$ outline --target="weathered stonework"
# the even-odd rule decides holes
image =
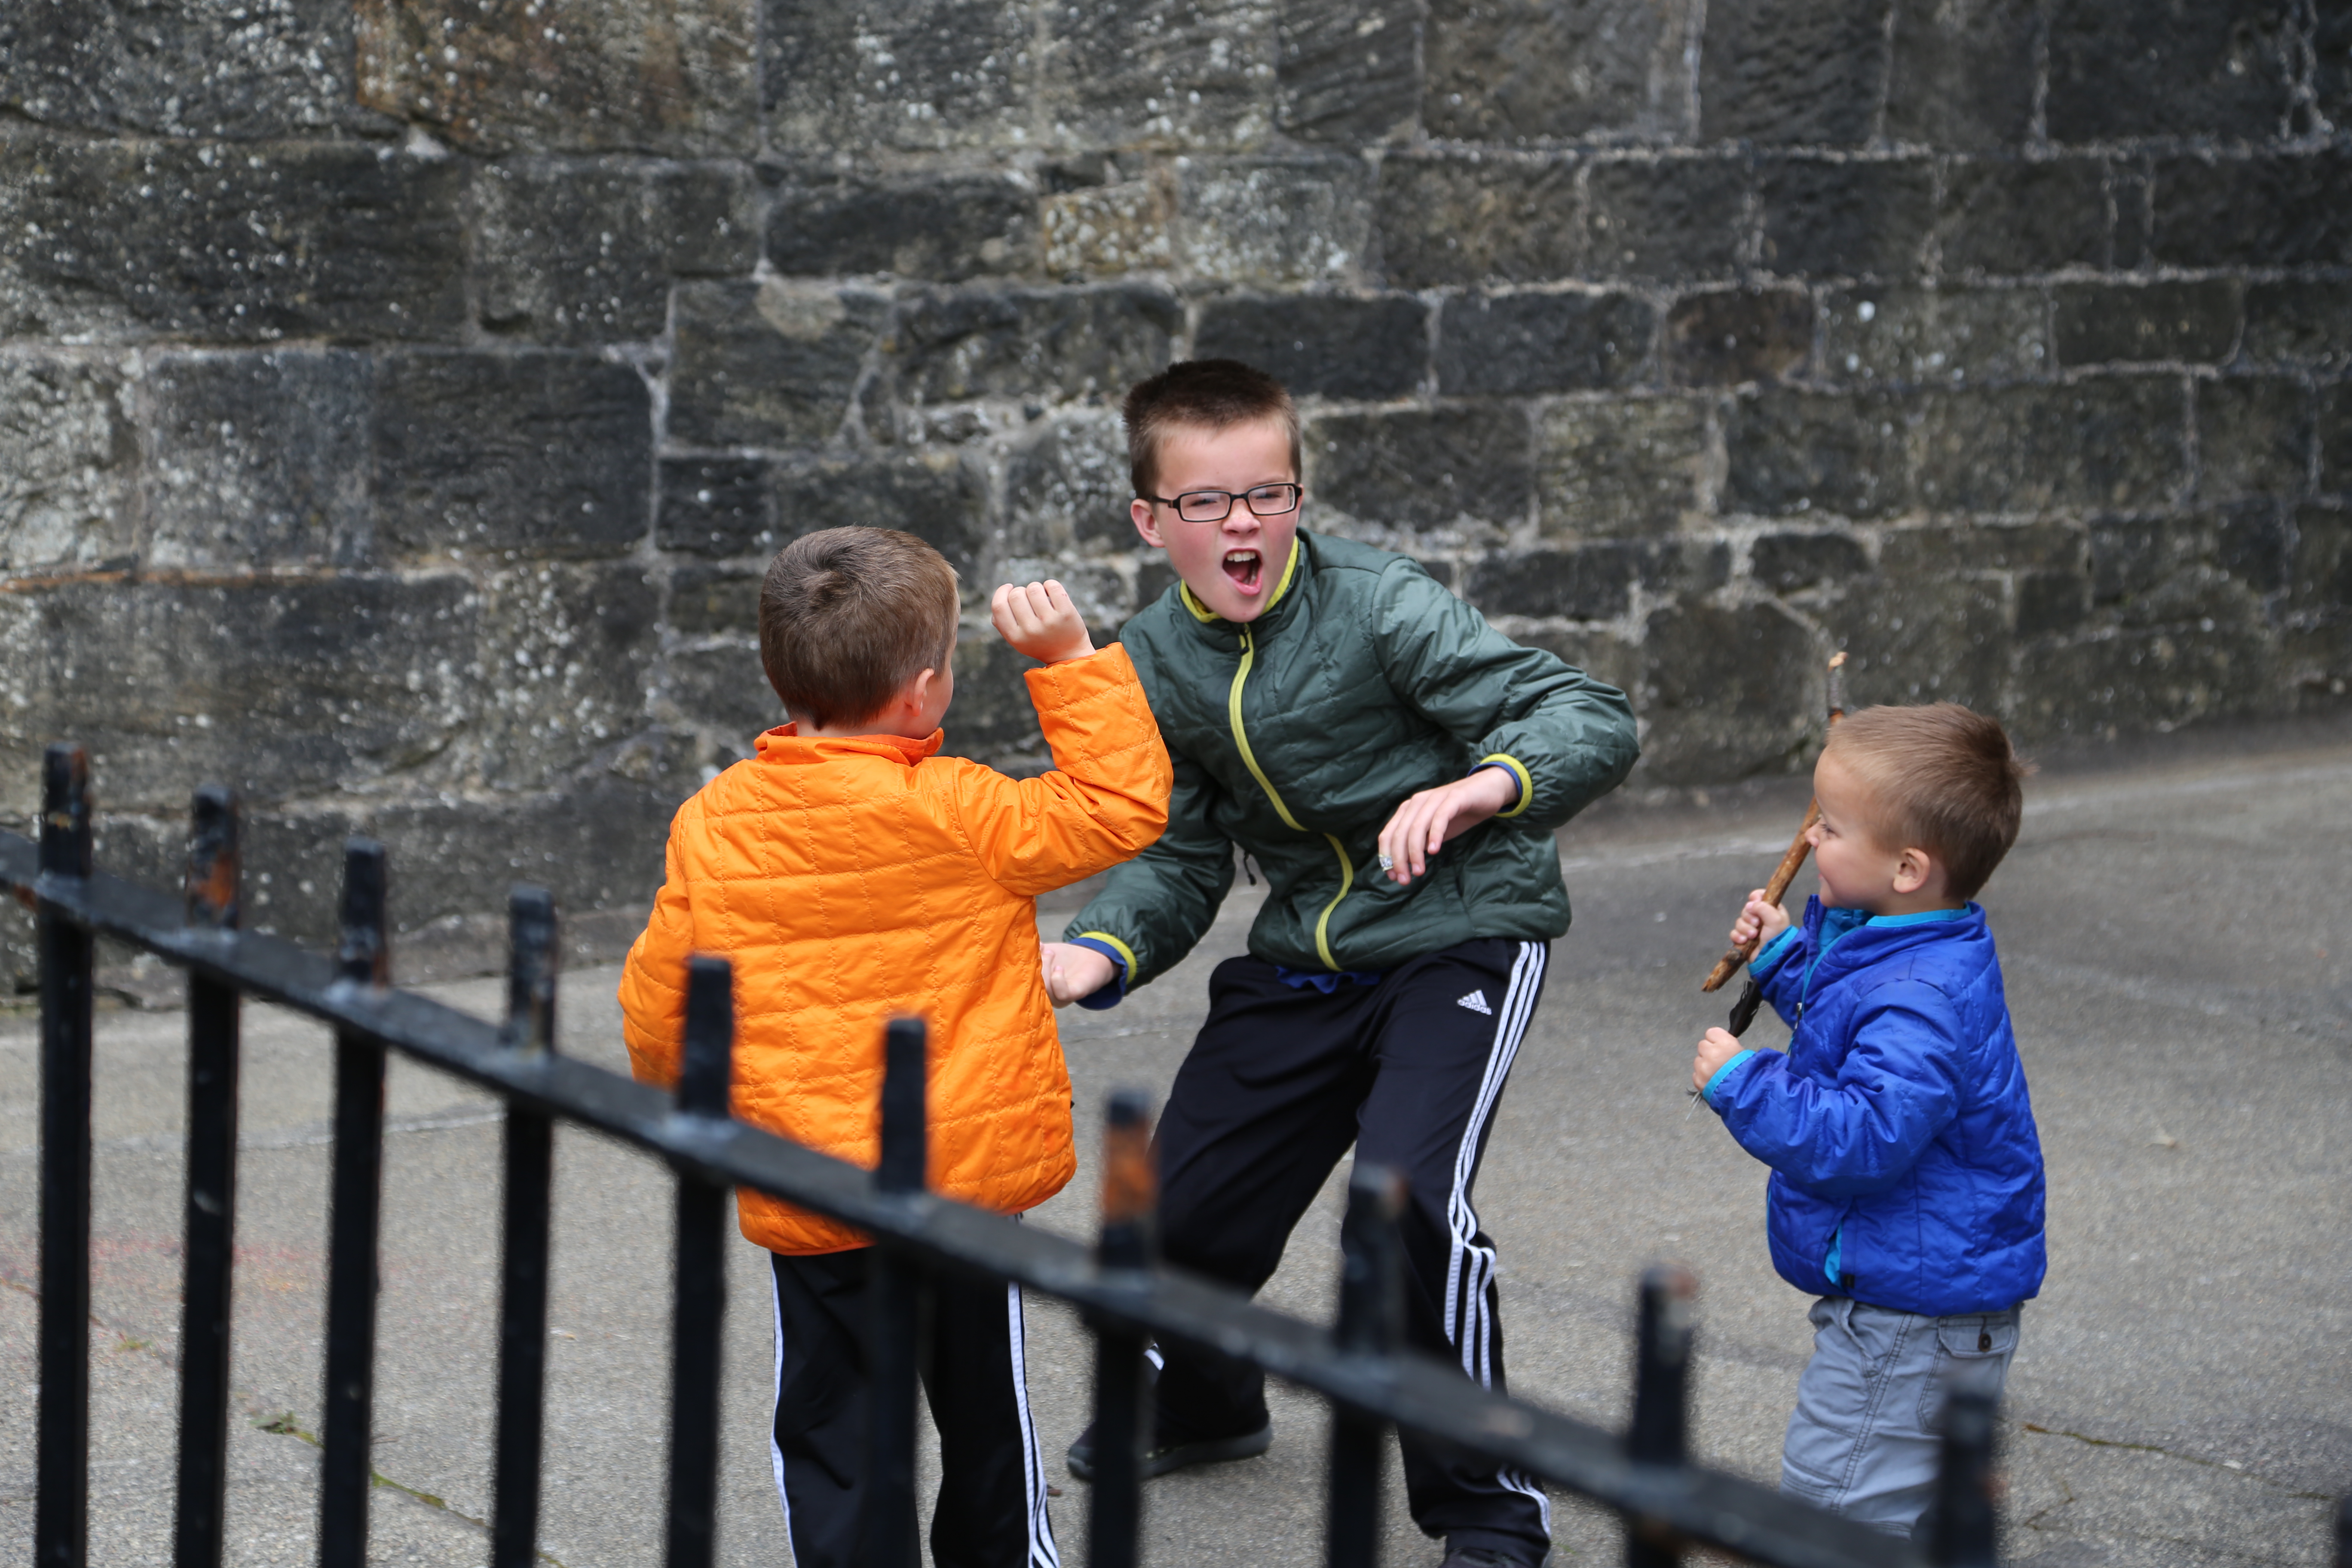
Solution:
[[[509,877],[549,881],[581,930],[623,935],[656,881],[667,814],[780,714],[757,662],[758,582],[782,542],[835,522],[907,527],[956,563],[967,597],[950,745],[1019,771],[1045,764],[1013,657],[984,630],[983,596],[1008,575],[1058,574],[1105,637],[1173,581],[1131,531],[1120,395],[1172,357],[1230,354],[1272,369],[1301,396],[1308,523],[1409,552],[1511,633],[1628,689],[1646,733],[1638,786],[1696,786],[1801,766],[1816,736],[1823,657],[1844,647],[1855,701],[1959,699],[2000,711],[2029,745],[2342,706],[2352,673],[2352,38],[2340,5],[2155,0],[263,0],[171,8],[89,0],[0,13],[0,816],[26,820],[43,742],[71,734],[94,749],[108,863],[167,876],[189,788],[219,776],[247,799],[254,920],[317,941],[332,916],[335,845],[362,830],[393,846],[403,941],[480,939]]]

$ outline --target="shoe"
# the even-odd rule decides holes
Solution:
[[[1441,1568],[1534,1568],[1523,1560],[1497,1552],[1486,1549],[1466,1547],[1449,1551]]]
[[[1255,1431],[1233,1436],[1165,1445],[1151,1448],[1141,1457],[1140,1478],[1148,1479],[1194,1465],[1238,1460],[1265,1454],[1271,1446],[1272,1428],[1270,1420]],[[1066,1463],[1071,1475],[1090,1484],[1094,1479],[1093,1459],[1094,1427],[1090,1426],[1067,1449]]]

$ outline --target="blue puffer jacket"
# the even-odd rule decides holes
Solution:
[[[1814,898],[1802,918],[1754,961],[1765,996],[1794,1031],[1787,1053],[1743,1052],[1711,1079],[1706,1095],[1740,1146],[1772,1168],[1768,1189],[1769,1240],[1777,1271],[1798,1289],[1932,1317],[2005,1310],[2036,1294],[2045,1273],[2043,1166],[2026,1084],[2007,1011],[1997,954],[1981,909],[1872,919],[1864,910],[1826,910]]]

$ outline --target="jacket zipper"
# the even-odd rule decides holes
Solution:
[[[1235,744],[1247,770],[1260,785],[1283,821],[1295,831],[1309,832],[1291,813],[1255,758],[1245,734],[1242,715],[1244,687],[1254,664],[1255,647],[1252,634],[1245,628],[1240,632],[1242,657],[1229,692],[1229,721]],[[1352,865],[1343,846],[1336,837],[1327,833],[1322,835],[1332,847],[1339,863],[1341,881],[1338,894],[1323,908],[1315,928],[1316,949],[1324,964],[1337,973],[1340,968],[1328,942],[1328,923],[1334,910],[1352,887]]]

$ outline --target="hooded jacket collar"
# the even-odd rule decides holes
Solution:
[[[760,760],[790,764],[803,764],[847,755],[873,755],[901,763],[910,767],[937,752],[943,742],[943,730],[936,730],[920,741],[883,734],[851,737],[801,737],[793,722],[763,731],[754,742]]]
[[[1983,936],[1987,927],[1983,910],[1972,901],[1950,913],[1935,912],[1940,919],[1914,916],[1871,917],[1862,910],[1827,909],[1816,894],[1809,899],[1802,922],[1811,943],[1811,967],[1803,988],[1806,993],[1838,977],[1909,950],[1942,941]]]
[[[1289,560],[1265,612],[1248,623],[1234,623],[1216,615],[1201,603],[1187,584],[1179,584],[1179,601],[1194,628],[1215,641],[1237,637],[1244,625],[1261,639],[1278,631],[1291,616],[1313,573],[1310,550],[1311,535],[1304,528],[1296,532]]]

